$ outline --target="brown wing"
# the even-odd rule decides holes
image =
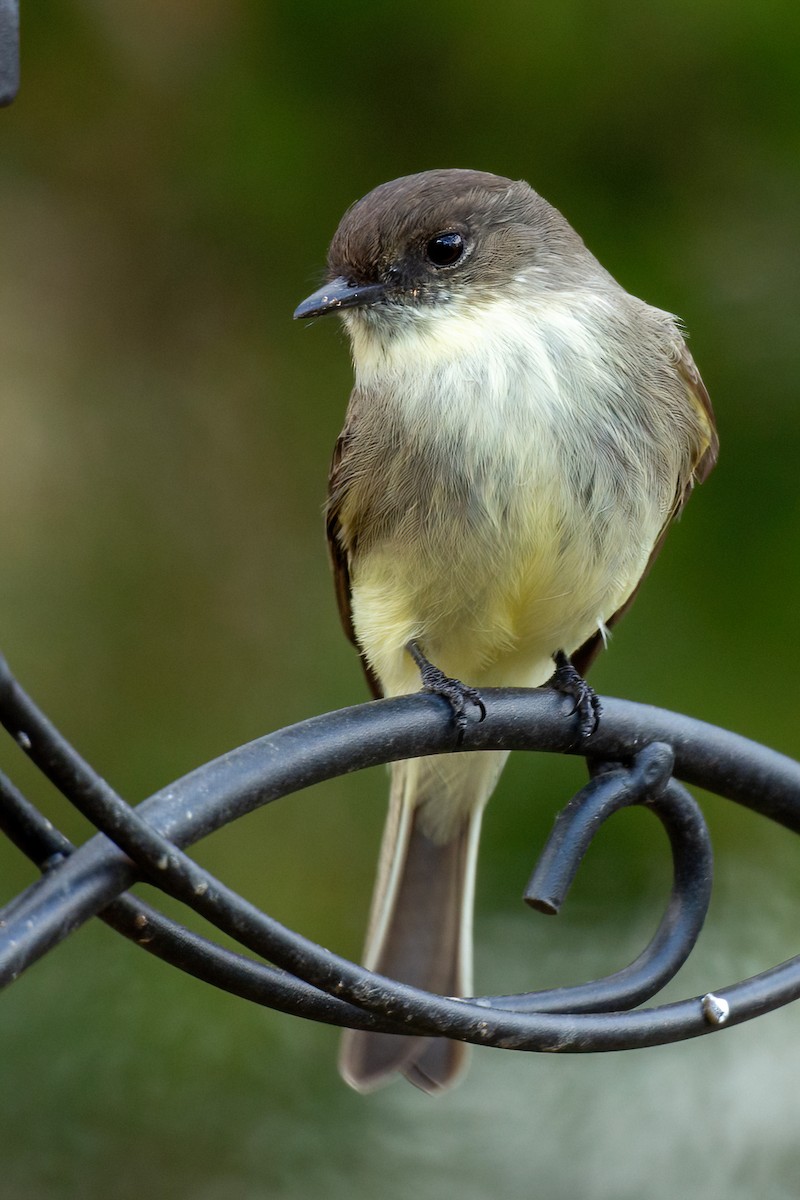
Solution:
[[[347,422],[335,445],[330,468],[328,494],[325,510],[326,528],[330,561],[333,573],[335,593],[344,631],[359,653],[366,678],[373,697],[381,698],[383,693],[376,675],[372,670],[358,644],[352,619],[349,555],[340,536],[340,513],[344,490],[344,464],[351,439],[349,426]]]
[[[705,438],[705,442],[692,472],[692,476],[681,497],[675,515],[677,516],[686,501],[694,483],[704,483],[717,461],[719,448],[719,442],[713,408],[709,395],[697,368],[685,344],[681,343],[677,363],[677,369],[679,376],[686,386],[689,398],[697,413]]]
[[[662,547],[672,520],[680,514],[688,499],[694,484],[704,482],[717,462],[719,444],[714,413],[710,398],[697,368],[685,344],[681,341],[677,351],[677,371],[680,378],[685,383],[689,399],[696,411],[702,433],[701,443],[697,459],[687,480],[679,487],[674,507],[657,540],[640,579],[630,596],[606,623],[607,628],[612,628],[630,608]],[[578,673],[584,677],[603,645],[602,635],[598,631],[581,646],[570,658]]]

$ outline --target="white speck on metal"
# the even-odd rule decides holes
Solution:
[[[708,1023],[718,1026],[725,1024],[729,1017],[730,1013],[730,1005],[724,998],[717,996],[712,993],[708,993],[702,999],[702,1006],[704,1017]]]

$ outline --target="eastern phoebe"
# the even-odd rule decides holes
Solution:
[[[674,317],[630,295],[599,264],[564,218],[525,183],[470,170],[434,170],[382,184],[346,211],[329,249],[327,283],[296,309],[297,319],[340,312],[351,340],[356,382],[333,458],[326,514],[340,612],[376,697],[416,691],[426,660],[464,683],[479,687],[543,685],[553,675],[554,659],[569,684],[567,655],[581,677],[648,569],[669,523],[714,465],[718,445],[709,398]],[[464,996],[471,991],[471,928],[476,856],[482,811],[508,755],[494,752],[424,758],[395,763],[364,961],[370,970],[443,995]],[[435,1093],[453,1083],[464,1065],[466,1045],[451,1040],[345,1031],[339,1068],[348,1084],[367,1092],[398,1071],[424,1090]],[[594,726],[591,691],[579,696],[585,732]]]

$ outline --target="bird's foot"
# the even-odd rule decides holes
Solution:
[[[585,740],[596,732],[602,710],[601,704],[596,694],[573,666],[566,654],[562,651],[557,651],[553,656],[556,670],[546,685],[564,695],[572,697],[575,703],[570,715],[579,714],[580,722],[579,728],[581,738]]]
[[[412,640],[407,644],[406,648],[420,671],[422,690],[441,696],[447,700],[452,710],[456,726],[458,743],[462,742],[467,723],[466,712],[468,705],[472,704],[479,709],[481,722],[486,718],[486,708],[478,690],[465,684],[458,679],[447,676],[427,659],[416,642]]]

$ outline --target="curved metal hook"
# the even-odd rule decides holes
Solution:
[[[713,868],[713,853],[708,831],[699,808],[689,793],[670,777],[674,762],[673,750],[667,744],[655,742],[641,750],[627,766],[604,767],[560,812],[525,892],[526,903],[549,916],[558,913],[583,858],[598,830],[613,813],[635,804],[646,806],[660,819],[670,840],[673,860],[673,883],[667,909],[650,944],[630,965],[610,975],[588,983],[518,996],[483,997],[482,1002],[520,1012],[604,1012],[628,1009],[654,996],[685,962],[697,941],[710,903]]]

